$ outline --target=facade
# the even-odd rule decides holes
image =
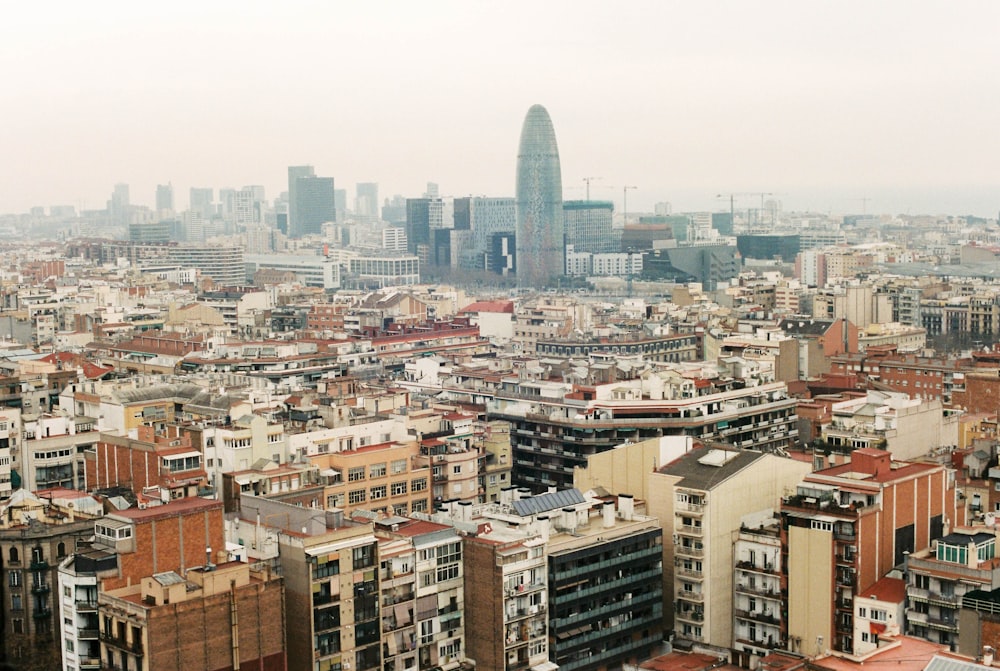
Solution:
[[[338,289],[340,285],[340,265],[327,257],[314,255],[266,254],[257,255],[246,255],[248,274],[252,276],[258,269],[267,269],[293,273],[304,286],[315,287],[330,291]]]
[[[773,553],[750,556],[753,543],[765,545],[763,538],[738,540],[747,510],[764,511],[777,506],[784,491],[810,472],[810,464],[751,450],[695,449],[652,473],[649,484],[649,510],[672,534],[673,542],[663,545],[664,624],[680,639],[728,648],[737,639],[747,639],[751,624],[758,623],[752,645],[740,640],[737,647],[765,647],[769,642],[764,636],[765,617],[777,619],[773,610],[765,616],[766,605],[763,596],[749,594],[749,577],[734,576],[734,543],[741,553],[736,561],[745,562],[741,571],[759,576],[755,588],[764,591],[775,586]],[[758,599],[751,607],[750,598]]]
[[[947,526],[964,522],[964,515],[956,501],[954,474],[950,469],[933,463],[895,462],[887,451],[860,448],[852,453],[850,463],[821,470],[806,477],[797,487],[794,495],[784,497],[781,506],[783,527],[782,560],[788,571],[788,648],[794,651],[809,652],[819,636],[830,649],[855,654],[860,643],[854,640],[855,599],[866,584],[870,586],[895,567],[902,566],[910,554],[944,536]]]
[[[252,570],[248,564],[237,562],[212,564],[209,557],[205,565],[191,568],[183,576],[171,570],[142,578],[140,584],[100,592],[97,596],[103,668],[137,671],[186,671],[193,669],[257,668],[267,671],[286,670],[284,622],[270,615],[284,610],[282,580],[265,569]]]
[[[615,668],[622,664],[636,664],[648,658],[662,640],[663,595],[657,580],[662,571],[662,529],[657,519],[635,514],[632,496],[618,495],[616,511],[615,501],[607,500],[592,510],[572,511],[571,507],[546,511],[558,534],[549,535],[548,548],[549,627],[550,637],[549,660],[565,671],[596,671]]]
[[[498,234],[514,234],[516,227],[516,216],[515,199],[507,197],[468,197],[454,199],[454,226],[457,233],[468,232],[468,244],[457,246],[453,243],[453,259],[462,269],[495,271],[491,253],[491,240]]]
[[[696,440],[724,442],[737,447],[775,453],[791,447],[797,436],[795,400],[789,398],[784,383],[774,383],[691,398],[663,399],[640,398],[595,400],[579,403],[568,403],[548,390],[544,383],[523,383],[514,388],[497,390],[494,400],[487,402],[488,417],[510,421],[514,456],[514,483],[537,490],[571,486],[573,466],[585,466],[588,456],[611,449],[626,442],[637,442],[665,435],[689,436]]]
[[[733,583],[734,597],[733,648],[749,654],[764,656],[771,650],[781,648],[781,642],[786,639],[787,626],[782,601],[782,585],[780,519],[773,514],[773,509],[762,513],[748,516],[742,520],[733,548],[735,571]]]
[[[199,270],[203,276],[209,277],[219,286],[231,287],[240,286],[246,284],[246,270],[244,258],[244,246],[235,246],[213,245],[205,246],[197,245],[169,246],[168,251],[168,258],[181,266]]]
[[[373,671],[382,665],[378,543],[370,524],[331,527],[322,533],[305,535],[290,531],[279,533],[280,561],[286,589],[285,624],[287,635],[288,668],[292,671]]]
[[[614,208],[612,201],[573,200],[563,202],[563,214],[566,245],[573,245],[576,252],[605,253],[620,252],[621,230],[611,228]]]
[[[334,201],[334,179],[312,175],[296,178],[295,183],[293,219],[288,237],[302,237],[308,235],[317,235],[321,233],[323,224],[336,221],[336,211]]]
[[[994,529],[960,529],[936,539],[927,549],[910,554],[906,561],[907,574],[906,594],[908,606],[906,613],[907,633],[937,643],[956,649],[959,643],[961,612],[965,595],[978,590],[988,592],[1000,588],[1000,571],[996,559],[996,535]]]
[[[519,286],[523,288],[542,288],[564,272],[565,264],[561,170],[555,132],[547,110],[542,105],[534,105],[529,110],[522,126],[517,163],[516,196],[516,273]]]
[[[287,232],[290,237],[301,237],[302,233],[298,221],[297,205],[298,201],[298,178],[315,177],[315,172],[313,166],[309,165],[302,166],[288,166],[288,211]]]
[[[41,660],[52,654],[58,660],[63,619],[57,593],[59,564],[76,550],[77,545],[93,534],[94,524],[92,515],[76,514],[73,505],[43,499],[23,489],[17,491],[0,509],[0,598],[2,617],[2,653],[5,660],[16,665],[28,660]]]
[[[494,532],[466,537],[464,544],[467,648],[469,657],[476,660],[476,668],[483,671],[549,671],[555,668],[548,659],[547,564],[544,539],[500,530]]]

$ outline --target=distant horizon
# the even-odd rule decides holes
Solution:
[[[905,187],[878,189],[815,188],[784,192],[741,192],[734,198],[734,208],[737,213],[760,209],[760,194],[764,193],[764,200],[779,200],[782,212],[825,214],[829,216],[871,215],[876,216],[971,216],[993,220],[1000,220],[1000,188],[984,187]],[[729,195],[707,189],[684,189],[659,197],[645,195],[642,188],[628,189],[628,213],[651,213],[659,202],[670,202],[673,212],[730,212]],[[245,184],[217,187],[203,184],[180,187],[173,183],[175,212],[179,213],[188,210],[189,188],[212,188],[215,203],[220,189],[259,185],[264,186],[267,203],[271,203],[288,188],[271,187],[259,181]],[[0,212],[0,217],[25,215],[34,207],[43,207],[48,215],[50,207],[71,206],[78,212],[104,210],[113,188],[113,183],[104,199],[53,202],[48,204],[34,204],[20,211]],[[613,202],[616,215],[622,212],[622,191],[599,186],[599,182],[591,182],[591,200]],[[155,210],[155,184],[139,193],[129,181],[118,181],[129,185],[130,204]],[[513,188],[507,193],[448,193],[440,183],[442,198],[479,197],[514,197]],[[565,201],[586,200],[585,185],[581,179],[580,186],[563,184]],[[387,199],[400,195],[406,198],[420,198],[427,184],[415,193],[384,192],[379,182],[379,209]],[[348,209],[352,210],[356,183],[349,183],[347,190]],[[345,188],[334,177],[336,189]]]
[[[963,214],[994,218],[1000,210],[1000,139],[994,110],[1000,109],[1000,87],[992,86],[1000,56],[1000,3],[984,0],[950,3],[767,0],[757,3],[666,3],[654,0],[617,4],[593,0],[487,3],[448,0],[341,4],[294,0],[236,5],[177,0],[168,7],[113,1],[94,6],[85,3],[25,4],[5,17],[0,57],[7,66],[0,98],[5,120],[0,126],[0,212],[18,214],[36,206],[73,205],[79,209],[103,209],[115,182],[130,183],[133,202],[151,205],[156,184],[173,182],[182,208],[190,186],[235,187],[263,184],[270,200],[287,188],[287,165],[310,164],[352,195],[355,183],[377,181],[384,196],[420,196],[427,181],[440,183],[442,196],[513,196],[520,124],[532,104],[543,104],[550,114],[559,147],[565,199],[584,198],[584,177],[595,177],[591,197],[612,200],[621,211],[622,187],[630,184],[629,209],[649,211],[659,201],[670,201],[676,210],[725,210],[716,193],[774,192],[788,210],[838,213]]]

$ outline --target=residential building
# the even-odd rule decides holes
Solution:
[[[265,567],[254,571],[248,564],[237,562],[212,563],[209,555],[204,565],[189,568],[183,576],[173,571],[158,573],[143,578],[139,584],[103,591],[97,594],[103,667],[135,671],[241,668],[255,668],[283,671],[287,668],[285,646],[285,623],[273,614],[283,612],[284,596],[281,577],[272,575]]]
[[[734,602],[734,586],[749,583],[734,582],[734,542],[738,537],[747,510],[760,511],[777,507],[783,493],[810,472],[810,464],[755,450],[694,449],[650,474],[648,511],[672,534],[672,542],[663,545],[664,625],[680,639],[729,648],[736,638],[745,638],[749,633],[749,624],[763,619],[764,603],[761,599],[751,609],[744,589]],[[750,538],[736,545],[747,554],[739,555],[741,561],[749,561]],[[765,564],[763,552],[759,557],[761,571],[768,570],[773,556]],[[764,631],[761,627],[753,641],[760,644]],[[760,584],[773,586],[774,580],[761,577]],[[741,626],[734,630],[736,615],[740,615]],[[753,566],[759,566],[755,555]]]
[[[992,592],[1000,587],[1000,563],[997,559],[995,529],[972,528],[954,529],[951,533],[938,537],[923,549],[909,554],[906,558],[906,594],[908,606],[906,613],[907,633],[955,649],[959,646],[960,621],[964,595],[976,591]]]
[[[850,462],[820,470],[804,478],[792,495],[783,497],[781,508],[783,532],[782,551],[788,577],[788,647],[806,653],[821,636],[831,649],[854,654],[862,642],[854,640],[855,599],[864,585],[872,585],[895,567],[903,566],[907,556],[929,546],[934,539],[942,538],[949,528],[965,523],[961,508],[956,501],[954,472],[939,464],[895,461],[887,451],[865,448],[852,451]]]

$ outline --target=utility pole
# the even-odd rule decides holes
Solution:
[[[623,186],[623,225],[627,225],[627,194],[628,190],[632,189],[636,189],[638,187],[631,185]]]

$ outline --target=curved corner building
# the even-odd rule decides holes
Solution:
[[[515,269],[519,288],[541,288],[565,272],[561,176],[560,162],[554,129],[547,110],[542,105],[534,105],[529,109],[522,127],[518,152],[516,186],[516,248]]]

